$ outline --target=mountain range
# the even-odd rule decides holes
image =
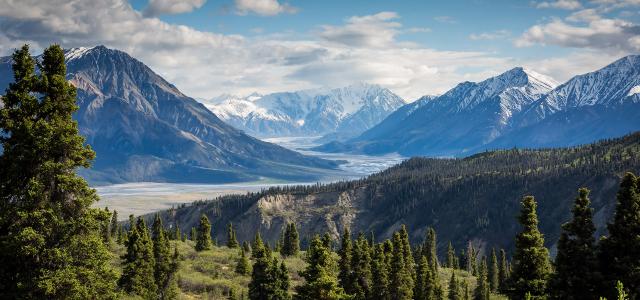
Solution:
[[[406,104],[404,100],[387,89],[376,85],[361,83],[334,89],[318,89],[260,95],[255,93],[245,97],[241,97],[230,95],[223,95],[205,102],[206,106],[224,121],[252,135],[261,137],[304,136],[325,136],[326,140],[351,138],[376,125],[397,109]]]
[[[640,129],[640,56],[631,55],[623,58],[599,70],[573,78],[561,85],[547,76],[522,68],[515,68],[497,76],[478,83],[464,82],[438,97],[424,97],[399,109],[377,125],[358,136],[343,142],[330,142],[315,149],[330,152],[349,152],[373,154],[396,152],[409,156],[419,155],[434,156],[465,156],[489,149],[520,147],[535,148],[578,145],[604,138],[617,137]]]
[[[68,79],[77,87],[79,109],[74,116],[78,123],[81,134],[97,153],[97,157],[91,169],[81,171],[83,176],[93,183],[113,183],[137,181],[211,183],[246,181],[267,178],[290,180],[315,180],[324,172],[331,172],[338,163],[304,155],[257,139],[225,123],[203,105],[184,94],[145,65],[124,52],[98,46],[90,48],[76,48],[65,51]],[[0,89],[4,90],[13,77],[11,71],[11,58],[0,58]]]

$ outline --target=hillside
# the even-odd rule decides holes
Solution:
[[[626,171],[640,172],[640,132],[625,137],[572,148],[533,150],[512,149],[481,153],[464,159],[437,159],[415,158],[361,180],[324,185],[275,188],[259,193],[223,197],[212,201],[205,201],[164,212],[165,222],[187,228],[194,226],[203,212],[212,220],[215,236],[224,241],[224,228],[231,221],[236,228],[239,239],[247,240],[259,229],[265,239],[274,241],[278,237],[285,222],[297,222],[303,243],[313,233],[330,232],[335,239],[345,226],[353,231],[373,232],[378,238],[386,238],[403,223],[409,227],[414,242],[420,242],[428,225],[433,227],[438,231],[441,250],[450,239],[456,248],[464,247],[468,240],[482,247],[488,245],[512,249],[512,239],[518,227],[515,218],[519,209],[519,202],[524,195],[534,195],[538,201],[541,229],[546,236],[547,245],[552,247],[558,238],[560,225],[569,218],[571,204],[579,187],[590,187],[598,234],[603,233],[605,222],[612,213],[620,176]]]

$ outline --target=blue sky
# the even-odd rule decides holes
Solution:
[[[517,66],[525,66],[563,81],[575,75],[597,69],[625,55],[640,51],[640,0],[626,0],[468,1],[396,1],[386,0],[352,1],[208,0],[52,0],[47,2],[35,0],[14,1],[0,0],[0,53],[5,55],[22,43],[31,43],[37,50],[55,41],[66,47],[88,47],[100,44],[123,50],[146,63],[188,95],[207,99],[223,93],[246,94],[256,91],[263,93],[320,87],[335,87],[360,82],[376,83],[385,86],[410,101],[424,94],[438,94],[465,80],[478,81]]]

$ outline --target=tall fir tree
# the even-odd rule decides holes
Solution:
[[[390,267],[390,279],[389,290],[392,299],[403,300],[413,299],[413,282],[412,275],[405,262],[404,246],[403,239],[399,231],[393,234],[393,250]]]
[[[245,251],[241,249],[239,252],[240,252],[240,254],[236,263],[236,265],[235,272],[241,275],[247,275],[251,274],[251,269],[249,261],[245,253]]]
[[[140,296],[144,299],[154,299],[158,297],[156,281],[154,276],[155,270],[155,260],[153,243],[150,236],[148,228],[142,218],[139,218],[136,224],[130,231],[126,246],[127,250],[126,254],[122,257],[123,261],[123,272],[119,282],[119,287],[128,294]]]
[[[434,298],[434,288],[435,282],[432,282],[433,278],[432,271],[431,267],[426,256],[422,255],[417,266],[416,275],[416,280],[414,288],[414,300],[429,300]]]
[[[490,290],[490,285],[488,279],[488,270],[486,257],[483,257],[480,266],[478,270],[478,274],[476,288],[474,294],[474,300],[489,300]]]
[[[152,232],[153,250],[155,263],[154,268],[154,276],[155,282],[158,288],[157,293],[159,299],[173,299],[177,297],[177,284],[175,274],[177,270],[176,262],[171,252],[169,239],[166,235],[162,220],[159,214],[156,214],[152,228]]]
[[[371,269],[370,264],[371,260],[370,256],[370,252],[367,239],[365,238],[364,234],[360,234],[358,238],[354,243],[354,247],[352,249],[352,282],[354,286],[354,291],[355,299],[359,300],[370,299],[371,277]]]
[[[251,280],[249,284],[249,299],[254,300],[268,300],[273,299],[273,296],[276,289],[276,283],[272,275],[272,262],[271,253],[263,243],[258,232],[254,240],[254,244],[252,248],[252,257],[254,260],[251,276]]]
[[[110,228],[111,237],[114,238],[116,238],[118,234],[119,229],[118,216],[118,212],[115,210],[114,210],[111,217]]]
[[[597,271],[598,267],[594,234],[596,229],[592,217],[593,210],[590,206],[589,193],[591,192],[585,188],[578,189],[578,196],[575,200],[572,210],[573,217],[571,221],[562,225],[562,231],[558,243],[555,264],[555,271],[550,282],[550,293],[553,299],[589,299],[594,298],[598,293],[596,288],[601,279]]]
[[[91,207],[98,199],[95,190],[90,188],[85,180],[75,173],[78,168],[88,168],[95,154],[79,134],[77,124],[71,116],[79,108],[76,104],[76,88],[66,80],[66,69],[63,50],[57,45],[50,46],[44,51],[36,73],[34,61],[26,45],[14,52],[12,62],[14,82],[10,84],[2,99],[3,105],[0,109],[0,141],[3,150],[0,156],[0,266],[1,298],[9,299],[32,298],[52,299],[83,298],[99,299],[116,297],[115,292],[116,276],[109,263],[110,255],[100,235],[103,224],[108,223],[110,216],[103,211]]]
[[[423,247],[423,253],[427,258],[430,264],[434,269],[433,271],[437,273],[439,264],[437,254],[437,238],[435,229],[430,226],[427,230]]]
[[[456,269],[457,268],[456,259],[456,255],[455,250],[451,242],[449,242],[447,250],[447,259],[446,264],[448,268]]]
[[[195,248],[196,251],[202,251],[211,249],[211,225],[209,220],[205,214],[201,214],[200,222],[198,227],[196,236],[197,236]]]
[[[605,277],[603,283],[605,287],[604,294],[612,300],[617,292],[612,289],[616,286],[616,281],[620,281],[628,292],[630,299],[640,299],[640,179],[631,173],[626,173],[621,182],[617,195],[616,209],[613,217],[613,221],[607,225],[609,235],[600,242],[601,248],[600,261],[602,273]]]
[[[497,293],[499,288],[499,270],[498,261],[496,253],[495,248],[492,248],[490,262],[488,272],[488,278],[490,289],[492,293]]]
[[[448,288],[448,299],[451,300],[463,300],[465,297],[461,294],[461,290],[459,285],[459,281],[457,279],[455,275],[455,271],[454,269],[450,278]]]
[[[513,259],[513,270],[511,274],[511,282],[508,294],[513,299],[524,299],[528,292],[532,298],[541,298],[545,296],[547,291],[547,282],[549,278],[551,270],[549,259],[548,249],[544,246],[544,239],[538,228],[538,221],[536,209],[537,205],[533,196],[526,196],[522,201],[522,206],[519,221],[523,229],[516,237],[516,250]]]
[[[232,223],[229,223],[227,227],[227,247],[230,248],[235,248],[239,247],[239,244],[236,237],[235,231],[233,228],[233,227]]]
[[[339,271],[338,278],[340,286],[342,287],[347,294],[355,294],[354,288],[352,272],[352,242],[350,233],[348,228],[345,227],[341,240],[341,246],[338,252],[339,258]]]
[[[509,273],[508,262],[506,252],[503,248],[502,250],[501,248],[500,253],[499,276],[499,288],[500,292],[505,293],[507,286],[509,277]]]
[[[320,237],[316,235],[312,240],[308,250],[307,250],[305,259],[307,263],[307,267],[299,274],[306,280],[303,284],[297,287],[295,299],[306,300],[336,300],[349,298],[344,291],[339,285],[334,271],[335,263],[332,258],[331,252],[324,246]]]
[[[389,285],[389,269],[383,243],[375,246],[374,256],[371,267],[372,278],[372,282],[371,295],[372,299],[390,300]]]
[[[299,236],[295,223],[291,223],[290,226],[289,239],[287,247],[288,247],[288,251],[287,255],[290,256],[295,256],[299,254],[300,248]]]
[[[196,227],[192,227],[191,229],[190,236],[190,240],[195,242],[197,239],[197,231]]]

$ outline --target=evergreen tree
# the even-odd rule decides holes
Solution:
[[[252,257],[254,260],[251,276],[251,280],[249,284],[249,299],[256,300],[271,300],[276,289],[276,283],[272,273],[272,260],[270,252],[267,247],[265,247],[259,234],[256,235],[252,249]]]
[[[343,290],[338,284],[336,276],[334,273],[335,264],[328,249],[323,244],[319,236],[316,235],[312,240],[306,255],[305,259],[307,263],[307,267],[299,274],[305,279],[304,283],[296,288],[297,294],[294,299],[307,300],[322,300],[347,299],[348,297]]]
[[[449,283],[448,290],[448,299],[451,300],[463,300],[465,297],[461,294],[461,290],[459,285],[459,281],[456,279],[455,274],[455,269],[452,273]]]
[[[556,259],[555,264],[555,271],[550,282],[550,288],[552,297],[558,299],[588,299],[593,298],[597,294],[596,285],[600,280],[598,274],[596,274],[598,266],[597,262],[595,241],[594,234],[596,229],[592,219],[592,214],[593,210],[590,207],[589,190],[585,188],[581,188],[578,192],[578,196],[575,200],[572,210],[573,217],[571,221],[562,225],[562,232],[558,242]]]
[[[197,229],[194,227],[191,228],[190,239],[192,241],[196,241],[197,239]]]
[[[355,299],[368,299],[370,295],[371,282],[370,251],[368,247],[368,242],[364,236],[364,234],[360,234],[357,240],[356,240],[352,249],[352,274],[353,278],[351,280],[354,286]]]
[[[386,300],[390,300],[389,287],[389,270],[388,266],[385,252],[383,244],[379,244],[375,246],[375,250],[371,268],[372,270],[372,279],[371,298],[374,299]]]
[[[112,214],[112,216],[110,224],[110,230],[111,236],[112,238],[116,238],[118,234],[119,228],[118,218],[118,214],[116,210],[114,210]]]
[[[416,276],[416,281],[414,289],[414,300],[429,300],[434,298],[434,289],[435,282],[432,282],[433,278],[432,271],[431,267],[426,256],[422,255],[420,259],[417,267]]]
[[[488,274],[486,257],[483,257],[482,261],[478,270],[478,274],[476,288],[474,294],[474,300],[489,300],[490,286],[488,280]]]
[[[341,241],[341,246],[338,252],[339,256],[339,271],[338,278],[340,286],[342,287],[347,294],[355,294],[354,287],[352,280],[353,279],[352,272],[352,243],[350,234],[349,229],[345,227],[344,230]]]
[[[607,225],[609,235],[601,241],[601,253],[600,257],[602,273],[605,277],[604,284],[607,288],[605,290],[605,295],[612,299],[616,293],[610,288],[615,286],[618,279],[627,290],[630,299],[640,299],[640,179],[631,173],[626,173],[621,182],[617,195],[617,200],[615,213],[612,222]]]
[[[139,218],[135,226],[130,231],[129,237],[126,244],[127,250],[126,254],[122,257],[123,261],[123,272],[118,285],[127,293],[140,296],[145,299],[153,299],[157,298],[157,287],[154,275],[155,271],[155,267],[154,246],[143,218]]]
[[[492,248],[491,253],[491,258],[489,267],[488,272],[488,279],[491,292],[496,293],[498,292],[500,282],[499,279],[499,269],[497,257],[496,253],[495,248]]]
[[[439,264],[437,254],[437,247],[436,234],[435,230],[430,226],[427,231],[423,248],[423,253],[428,259],[430,265],[434,267],[434,272],[437,272]]]
[[[247,241],[244,241],[242,245],[242,247],[243,251],[248,253],[251,252],[251,247]]]
[[[333,251],[333,241],[329,233],[325,233],[322,238],[322,241],[325,247],[332,251]]]
[[[513,270],[511,274],[511,286],[508,292],[510,297],[514,299],[524,299],[526,294],[530,293],[532,297],[542,297],[546,294],[547,282],[551,270],[550,267],[548,251],[544,246],[544,239],[538,228],[538,220],[536,210],[536,203],[534,197],[530,196],[525,196],[522,202],[522,207],[519,221],[524,230],[516,236],[516,250],[513,259]]]
[[[290,224],[290,229],[287,248],[288,250],[286,255],[290,256],[294,256],[298,255],[300,249],[299,242],[299,235],[294,222]]]
[[[505,250],[501,248],[500,252],[500,256],[499,275],[499,289],[503,294],[506,290],[509,276],[508,264]]]
[[[206,215],[202,214],[196,236],[197,236],[195,248],[196,251],[200,251],[207,250],[211,249],[211,225]]]
[[[250,266],[248,258],[246,256],[245,251],[241,250],[239,251],[240,255],[237,261],[235,272],[241,275],[247,275],[251,274],[250,270]]]
[[[457,268],[456,261],[456,254],[451,242],[449,242],[447,250],[447,267],[450,268],[454,269]]]
[[[230,248],[237,248],[239,245],[238,240],[237,242],[235,231],[234,231],[232,223],[230,223],[228,224],[227,233],[227,247]]]
[[[180,240],[182,235],[180,228],[178,224],[176,222],[173,234],[173,239],[176,240]]]
[[[404,266],[408,274],[410,274],[411,278],[415,278],[415,262],[412,253],[408,232],[405,225],[403,223],[399,231],[402,243],[402,252],[404,256]],[[414,284],[413,280],[408,283],[410,288],[413,289],[413,284]],[[434,260],[437,261],[437,258]]]
[[[287,300],[291,298],[288,292],[290,286],[290,279],[288,274],[288,270],[283,260],[280,264],[275,257],[272,265],[272,275],[274,279],[275,287],[273,295],[270,299]]]
[[[177,271],[177,267],[171,252],[169,240],[165,234],[165,232],[163,224],[159,214],[156,214],[152,228],[153,251],[155,263],[154,270],[154,276],[155,282],[158,287],[157,293],[159,299],[173,299],[177,296],[175,272]]]
[[[392,299],[403,300],[413,298],[413,282],[411,274],[405,263],[404,246],[400,232],[395,232],[393,236],[393,250],[390,268],[390,279],[389,290]]]
[[[109,263],[110,255],[100,235],[103,224],[108,223],[110,216],[101,210],[92,208],[98,197],[94,189],[90,188],[85,180],[75,174],[78,167],[88,168],[95,154],[79,134],[77,124],[71,116],[79,108],[76,104],[76,88],[66,80],[66,69],[63,50],[56,44],[44,50],[37,72],[27,44],[14,52],[12,58],[13,80],[2,99],[3,105],[0,109],[0,141],[3,150],[0,156],[0,266],[0,298],[7,299],[31,298],[50,299],[85,298],[99,299],[116,297],[115,292],[116,276]]]

